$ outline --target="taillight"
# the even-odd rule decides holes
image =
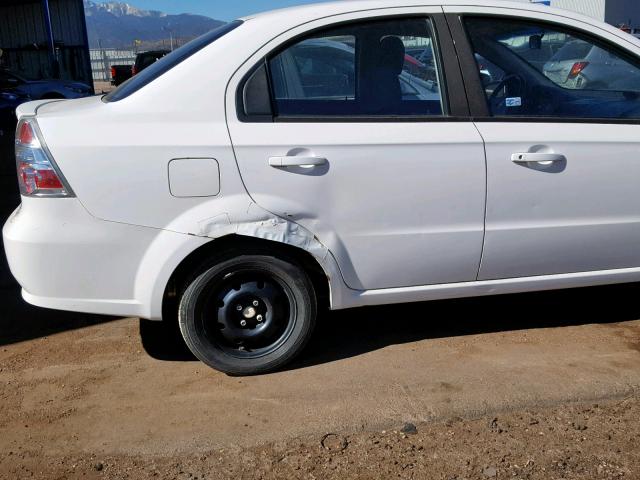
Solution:
[[[111,78],[114,79],[116,78],[116,68],[112,66],[110,70],[111,72]]]
[[[29,145],[33,144],[35,139],[33,130],[30,124],[26,122],[21,123],[17,130],[18,133],[17,138],[17,143],[24,145]]]
[[[570,80],[574,79],[580,75],[589,64],[589,62],[576,62],[572,67],[568,76],[569,81]]]
[[[15,151],[18,177],[21,194],[27,196],[66,197],[74,196],[45,146],[35,120],[35,118],[21,120],[17,126]]]
[[[138,73],[137,70],[136,66],[134,64],[131,69],[132,75],[133,76],[134,76]]]

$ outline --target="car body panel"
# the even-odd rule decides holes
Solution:
[[[640,147],[640,125],[633,121],[623,124],[609,124],[605,121],[584,122],[580,119],[530,119],[514,117],[489,121],[477,121],[476,125],[485,142],[488,180],[485,244],[478,280],[489,280],[640,267],[640,191],[636,188],[640,170],[636,157]],[[565,161],[550,164],[513,162],[512,155],[524,153],[548,153],[565,156]],[[509,12],[509,18],[520,17],[558,23],[560,19],[547,13]],[[604,26],[601,32],[594,28],[591,33],[615,41],[618,34],[611,35]],[[562,19],[560,25],[585,30],[583,23]],[[640,48],[629,44],[624,47],[633,55],[640,56]],[[501,14],[503,9],[469,9],[464,10]],[[597,116],[598,104],[589,109]]]
[[[640,176],[640,164],[636,158],[640,149],[640,125],[616,125],[553,123],[496,123],[478,123],[478,128],[486,142],[488,181],[486,232],[482,265],[479,276],[481,280],[640,267],[640,191],[637,187],[637,180]],[[513,153],[534,151],[553,152],[566,156],[566,162],[556,165],[519,164],[510,160]]]
[[[615,29],[576,14],[523,3],[471,0],[420,1],[356,0],[307,6],[245,18],[245,23],[131,95],[116,102],[105,102],[98,97],[67,101],[31,102],[18,107],[19,116],[35,116],[51,153],[78,198],[74,199],[23,199],[23,204],[2,229],[10,264],[29,302],[46,307],[160,319],[166,286],[173,272],[187,256],[217,238],[238,235],[281,242],[311,253],[324,271],[329,283],[332,309],[367,305],[602,284],[640,280],[633,250],[636,232],[636,195],[629,186],[637,171],[617,152],[614,156],[617,168],[632,168],[629,177],[607,177],[605,183],[586,178],[586,167],[609,176],[602,158],[608,155],[607,129],[572,128],[563,139],[561,127],[475,122],[468,118],[437,122],[287,124],[283,123],[246,124],[236,117],[236,88],[244,75],[271,49],[312,28],[343,21],[397,15],[424,15],[438,12],[519,15],[589,30],[638,56],[640,41]],[[169,189],[168,165],[177,158],[214,158],[220,167],[220,194],[215,197],[176,198]],[[557,182],[543,185],[542,180],[553,176],[514,165],[507,155],[536,144],[566,150],[570,162],[567,185]],[[269,155],[285,155],[293,146],[329,157],[332,179],[279,171],[268,166]],[[563,188],[602,188],[612,195],[616,178],[631,201],[625,205],[621,198],[598,203],[596,197],[583,196],[583,204],[570,203]],[[622,151],[631,157],[636,151],[633,126],[609,133],[626,144]],[[547,236],[554,221],[583,226],[551,242]],[[480,274],[485,280],[477,280],[483,243],[485,192],[489,198],[487,239]],[[614,253],[596,244],[599,236],[604,243],[607,223],[615,226]],[[517,234],[516,209],[534,229],[530,239]],[[519,244],[519,279],[492,279],[512,274],[513,248]],[[538,268],[546,255],[571,272]],[[580,134],[593,139],[594,154],[576,144]],[[592,258],[580,258],[580,253],[553,251],[553,247],[590,250]],[[490,177],[499,169],[496,179],[486,178],[482,133],[485,137]],[[60,257],[51,266],[42,255],[50,248]],[[485,179],[496,192],[486,191]]]
[[[4,245],[11,271],[22,287],[25,299],[31,303],[44,307],[101,314],[133,316],[158,320],[162,319],[162,300],[171,274],[183,259],[196,249],[208,243],[210,239],[180,234],[168,231],[99,220],[89,214],[77,198],[25,198],[21,205],[6,222],[3,229]]]
[[[365,124],[279,124],[276,130],[267,128],[267,124],[243,124],[230,121],[230,128],[244,183],[257,204],[282,217],[290,218],[314,233],[336,256],[348,285],[355,289],[371,289],[475,280],[481,252],[484,224],[485,173],[484,153],[480,137],[471,123],[459,123],[453,131],[450,123],[394,124],[375,123]],[[329,160],[327,170],[275,169],[268,164],[269,156],[283,156],[297,148]]]

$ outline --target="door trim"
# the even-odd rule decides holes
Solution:
[[[599,286],[614,284],[634,283],[640,281],[640,267],[624,269],[609,270],[527,277],[423,286],[361,291],[349,291],[341,298],[342,302],[331,307],[337,309],[369,306],[452,299],[509,294]]]

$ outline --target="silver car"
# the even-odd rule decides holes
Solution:
[[[633,91],[640,91],[640,76],[637,69],[619,56],[583,40],[575,40],[564,45],[544,67],[544,74],[557,84],[569,89],[595,89]]]

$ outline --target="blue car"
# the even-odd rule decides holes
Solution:
[[[45,99],[69,99],[85,97],[92,94],[91,87],[85,84],[79,82],[53,79],[41,80],[30,80],[3,68],[0,72],[0,89],[15,89],[19,94],[28,95],[32,100]]]
[[[16,107],[22,103],[30,100],[29,96],[22,95],[12,92],[0,91],[0,143],[12,142],[14,138],[16,123],[17,122],[15,112]]]

